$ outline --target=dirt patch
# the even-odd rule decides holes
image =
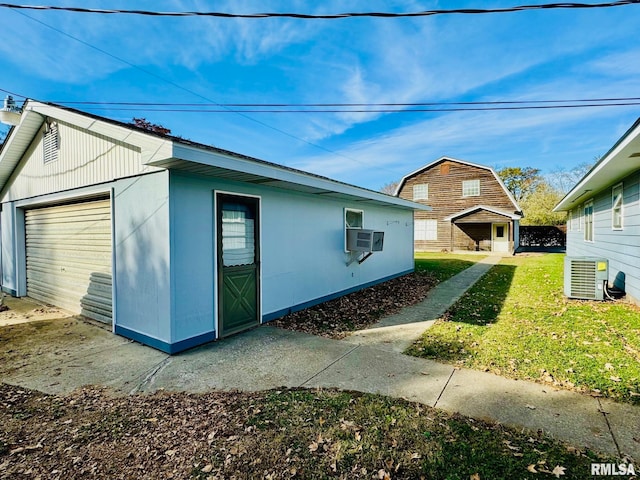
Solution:
[[[8,385],[0,385],[0,479],[7,479],[188,479],[249,479],[336,478],[344,479],[495,478],[531,478],[531,465],[548,474],[555,464],[567,469],[567,478],[585,478],[591,461],[603,461],[597,456],[588,456],[576,448],[570,449],[534,433],[528,434],[446,413],[414,403],[373,395],[326,390],[285,389],[254,393],[214,392],[199,395],[161,392],[150,395],[114,396],[106,389],[87,387],[66,396],[52,396]]]
[[[418,303],[425,299],[428,293],[439,281],[431,274],[426,272],[416,272],[406,275],[297,312],[291,313],[268,324],[277,327],[304,332],[329,338],[338,339],[344,338],[351,332],[367,328],[386,316],[394,314],[404,308]]]
[[[78,317],[59,309],[41,304],[28,299],[18,299],[12,298],[4,302],[9,309],[0,313],[0,343],[3,347],[0,351],[0,375],[5,378],[19,371],[24,367],[42,364],[50,367],[50,361],[61,361],[77,349],[79,343],[95,340],[96,333],[102,333],[106,330],[110,331],[110,326]]]
[[[37,321],[66,318],[71,318],[73,314],[53,306],[43,304],[28,298],[16,298],[4,295],[2,299],[2,305],[0,305],[0,327]]]

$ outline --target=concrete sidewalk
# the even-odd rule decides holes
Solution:
[[[109,331],[79,322],[68,342],[53,349],[35,342],[32,355],[27,355],[20,369],[2,379],[6,382],[51,393],[67,393],[86,384],[103,384],[125,394],[151,392],[161,389],[172,391],[204,392],[213,389],[236,389],[253,391],[280,387],[339,388],[399,397],[477,418],[544,433],[578,447],[586,447],[614,455],[628,455],[640,462],[640,408],[528,382],[511,380],[487,373],[453,367],[428,360],[410,357],[395,352],[410,336],[395,335],[392,341],[361,343],[352,338],[347,341],[338,341],[266,326],[174,356],[168,355],[113,335]],[[477,269],[455,279],[461,287],[429,296],[421,313],[414,312],[405,317],[411,325],[421,318],[437,317],[449,294],[449,303],[455,301],[454,291],[468,288],[495,261],[486,259]],[[401,316],[397,318],[391,321],[401,325]]]
[[[394,315],[387,317],[368,329],[355,332],[345,339],[349,342],[364,345],[372,345],[398,353],[404,352],[416,339],[451,307],[473,285],[492,267],[500,262],[502,256],[488,256],[444,282],[440,283],[430,291],[423,302],[407,308]]]

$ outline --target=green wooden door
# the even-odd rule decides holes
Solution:
[[[259,264],[258,199],[224,194],[218,194],[217,199],[218,302],[218,315],[219,337],[227,336],[259,325]]]

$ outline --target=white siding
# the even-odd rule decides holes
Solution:
[[[43,139],[44,127],[38,132],[17,169],[2,193],[2,203],[106,182],[116,179],[159,170],[142,164],[140,148],[57,121],[59,150],[56,160],[44,163],[44,144]]]

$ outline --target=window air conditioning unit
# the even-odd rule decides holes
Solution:
[[[564,270],[564,292],[567,297],[580,299],[599,300],[604,300],[605,290],[605,285],[608,280],[608,259],[589,257],[565,257]]]
[[[354,252],[377,252],[383,250],[384,232],[362,229],[347,229],[347,250]]]

